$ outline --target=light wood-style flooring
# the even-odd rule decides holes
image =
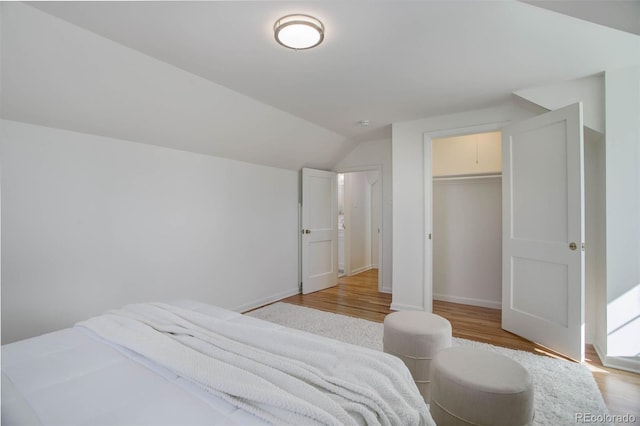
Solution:
[[[391,295],[378,292],[378,277],[376,268],[353,276],[340,278],[337,286],[307,295],[294,295],[281,301],[326,311],[356,317],[381,323],[385,316],[390,313]],[[443,316],[452,323],[453,336],[531,352],[547,356],[562,357],[541,346],[501,329],[501,310],[438,301],[434,301],[434,313]],[[636,424],[640,424],[640,375],[619,370],[603,367],[593,348],[589,345],[586,350],[587,354],[586,364],[592,372],[611,414],[620,415],[630,414],[636,417]]]

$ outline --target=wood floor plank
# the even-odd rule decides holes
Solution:
[[[280,301],[321,310],[355,317],[377,322],[383,322],[385,316],[391,312],[391,294],[378,293],[378,274],[376,268],[353,276],[340,278],[337,286],[311,294],[291,296]],[[433,301],[433,312],[442,316],[452,322],[453,336],[554,357],[562,358],[562,355],[501,329],[501,310],[437,301]],[[603,366],[592,347],[588,345],[586,349],[587,357],[586,365],[590,368],[611,414],[635,416],[637,424],[640,424],[640,375]]]

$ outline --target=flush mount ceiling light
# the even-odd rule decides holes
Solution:
[[[283,46],[296,50],[303,50],[312,48],[318,45],[323,41],[324,35],[324,26],[319,20],[311,16],[302,14],[291,14],[283,17],[277,20],[274,25],[274,33],[276,41]]]

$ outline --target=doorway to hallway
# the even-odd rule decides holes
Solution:
[[[381,186],[380,171],[376,170],[360,171],[338,173],[338,266],[339,276],[352,276],[368,270],[381,268],[381,210]]]

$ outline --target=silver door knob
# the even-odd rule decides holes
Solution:
[[[573,251],[575,251],[577,248],[577,244],[575,242],[571,242],[569,245],[569,248]]]

